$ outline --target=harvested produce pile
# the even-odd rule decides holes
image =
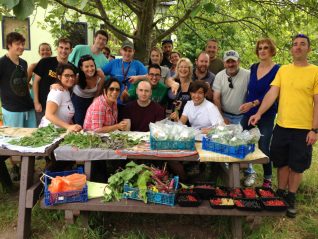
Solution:
[[[108,178],[108,188],[112,192],[105,193],[104,198],[105,201],[110,201],[114,199],[119,200],[122,198],[123,188],[124,184],[128,184],[133,187],[138,187],[139,191],[139,195],[141,199],[145,202],[147,202],[147,197],[146,193],[148,189],[156,192],[168,193],[173,191],[174,180],[168,180],[168,173],[165,168],[161,170],[161,169],[146,166],[145,164],[138,165],[133,162],[130,162],[126,165],[124,170],[120,171]]]
[[[115,150],[117,149],[128,148],[136,145],[140,143],[140,139],[133,140],[129,135],[125,134],[116,133],[112,133],[108,136],[106,136],[100,137],[99,135],[90,133],[70,133],[64,137],[64,142],[63,140],[62,145],[68,145],[82,149],[89,148],[106,148]]]
[[[8,142],[9,143],[13,145],[25,146],[34,147],[39,147],[50,144],[63,133],[65,132],[65,129],[55,127],[51,124],[46,127],[39,128],[35,131],[33,132],[31,136],[26,136],[19,139],[15,139]]]

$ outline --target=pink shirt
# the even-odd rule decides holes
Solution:
[[[118,112],[117,107],[117,103],[112,104],[111,106],[107,103],[105,98],[104,95],[102,95],[96,98],[95,98],[93,102],[89,107],[86,113],[86,115],[83,128],[90,131],[94,131],[105,126],[109,126],[113,125],[117,123],[117,118]]]

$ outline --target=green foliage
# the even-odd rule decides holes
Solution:
[[[102,142],[100,136],[96,134],[86,133],[76,133],[72,132],[70,133],[69,133],[65,136],[63,142],[62,141],[61,145],[68,145],[82,149],[91,148],[99,148]]]

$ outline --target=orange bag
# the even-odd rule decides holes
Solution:
[[[75,173],[70,175],[61,177],[59,176],[56,177],[51,180],[51,184],[49,185],[48,189],[51,193],[55,193],[69,191],[73,191],[82,190],[86,183],[86,176],[85,174],[81,174]]]

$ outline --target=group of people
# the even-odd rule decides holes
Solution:
[[[292,217],[296,216],[295,197],[304,171],[310,167],[312,146],[317,141],[318,125],[318,67],[309,63],[307,57],[310,51],[310,40],[306,35],[298,34],[292,40],[291,53],[294,61],[290,64],[281,66],[273,61],[276,51],[275,43],[269,38],[259,39],[254,50],[259,60],[248,69],[241,68],[239,52],[232,50],[226,51],[222,60],[218,56],[218,40],[212,39],[207,41],[205,50],[198,55],[194,67],[191,61],[173,49],[173,43],[170,39],[162,41],[162,47],[153,47],[150,52],[150,58],[147,66],[134,58],[135,51],[134,44],[129,41],[124,41],[120,50],[121,58],[108,61],[103,52],[108,40],[107,32],[100,30],[95,33],[93,45],[78,45],[72,49],[72,42],[66,38],[59,39],[57,43],[57,57],[52,57],[52,51],[49,45],[44,43],[39,46],[40,61],[27,67],[27,63],[20,57],[23,53],[25,40],[23,36],[16,32],[8,33],[6,40],[8,53],[0,59],[0,83],[3,121],[4,125],[15,127],[42,127],[51,123],[71,131],[77,132],[83,129],[98,132],[111,132],[115,130],[149,131],[149,123],[159,121],[167,117],[207,133],[211,127],[222,124],[241,124],[244,129],[249,129],[257,124],[262,136],[259,142],[259,148],[269,157],[271,162],[263,165],[263,186],[270,188],[272,184],[272,161],[278,169],[278,194],[286,199],[289,204],[288,215]],[[245,172],[246,176],[244,184],[251,187],[257,177],[253,167],[249,165]],[[181,164],[171,162],[171,166],[181,178],[186,178],[187,174]],[[32,78],[33,99],[31,98],[28,85]],[[278,114],[275,129],[274,124],[277,110]]]

